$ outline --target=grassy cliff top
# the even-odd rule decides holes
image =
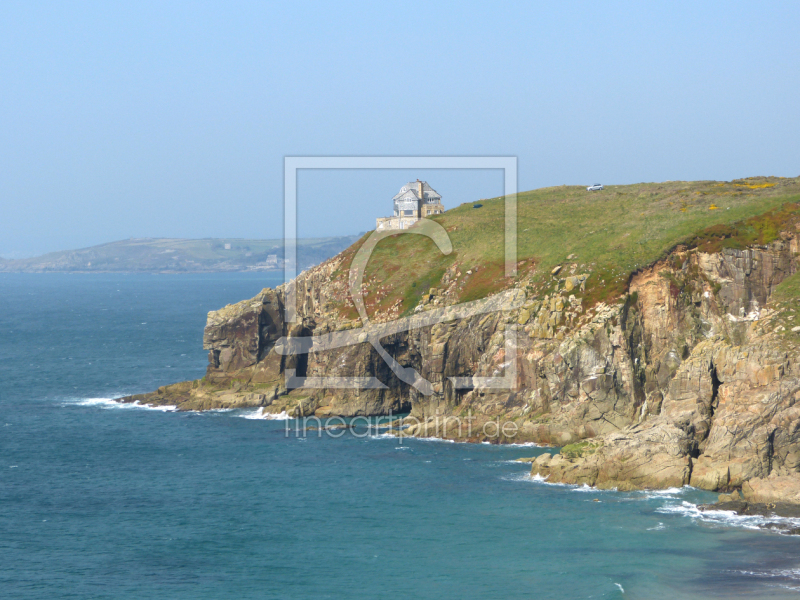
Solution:
[[[708,181],[648,183],[608,186],[601,192],[588,192],[584,187],[568,186],[545,188],[518,194],[517,258],[519,269],[517,280],[523,277],[530,293],[545,293],[553,284],[552,270],[559,265],[566,265],[559,275],[589,273],[586,292],[588,303],[613,299],[624,293],[631,273],[664,257],[675,245],[684,244],[710,251],[773,241],[786,220],[799,214],[800,178],[755,177],[727,182]],[[371,292],[367,298],[367,311],[373,314],[401,302],[400,315],[413,310],[429,290],[441,286],[443,275],[451,287],[451,301],[468,301],[494,293],[517,283],[504,277],[504,198],[481,200],[482,207],[473,209],[473,203],[463,204],[433,218],[448,231],[454,250],[450,256],[443,256],[430,239],[417,235],[396,234],[379,242],[370,260],[365,278]],[[351,318],[356,315],[352,306],[341,306],[339,314]],[[346,251],[346,266],[361,241]],[[335,275],[346,280],[348,270],[343,268]]]

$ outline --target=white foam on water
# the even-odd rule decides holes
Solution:
[[[687,492],[694,491],[699,491],[695,488],[687,485],[680,488],[673,487],[664,489],[631,491],[620,495],[619,501],[626,502],[635,502],[651,500],[680,500],[681,496]]]
[[[244,412],[235,416],[247,419],[272,420],[290,420],[294,418],[288,415],[286,411],[282,411],[281,413],[270,413],[266,412],[261,408],[257,408],[250,411]]]
[[[681,495],[687,491],[694,489],[684,485],[683,489],[674,487],[660,490],[645,490],[637,492],[631,492],[630,500],[640,500],[663,499],[678,500]]]
[[[543,446],[539,444],[532,442],[525,442],[523,443],[505,443],[500,445],[503,447],[527,447],[542,448],[546,448],[550,446]]]
[[[761,571],[741,570],[734,570],[728,572],[758,579],[774,579],[778,578],[791,580],[793,582],[800,581],[800,568],[792,569],[778,569]],[[795,584],[777,582],[767,587],[778,587],[793,591],[800,591],[800,586]]]
[[[800,518],[754,515],[739,515],[733,511],[721,510],[700,510],[697,504],[680,499],[680,496],[696,489],[689,486],[679,488],[674,487],[661,490],[651,490],[621,494],[619,499],[636,501],[657,499],[666,501],[663,505],[655,509],[655,513],[664,514],[675,514],[686,517],[694,521],[716,525],[754,530],[765,530],[785,534],[784,528],[800,528]],[[501,478],[510,481],[521,481],[550,486],[563,487],[579,493],[618,493],[618,489],[601,490],[585,484],[579,485],[550,482],[548,478],[538,474],[518,473]],[[661,521],[655,526],[646,529],[650,531],[658,531],[666,529],[666,525]],[[800,580],[800,568],[789,571]],[[517,461],[501,461],[508,463]],[[785,574],[776,576],[789,576]]]
[[[510,481],[525,482],[529,483],[532,481],[532,477],[526,472],[521,473],[501,475],[500,479],[506,481]]]
[[[396,429],[405,429],[411,425],[399,424],[401,425],[394,425],[389,422],[383,422],[381,423],[369,423],[365,426],[369,429],[379,430]]]
[[[772,578],[777,577],[783,577],[798,580],[800,580],[800,568],[795,568],[793,569],[779,569],[768,571],[735,570],[730,572],[736,573],[748,576],[759,577],[768,577]]]
[[[158,406],[154,405],[140,404],[138,401],[130,403],[119,402],[120,396],[116,398],[88,398],[68,399],[63,402],[63,406],[76,406],[99,407],[105,409],[141,409],[154,410],[164,412],[173,412],[177,411],[177,406],[173,405],[164,405]]]
[[[434,437],[425,437],[408,436],[401,438],[404,440],[413,440],[431,442],[456,443],[467,444],[471,442],[459,441],[453,439],[449,439]],[[392,439],[396,440],[400,439],[398,436],[390,433],[383,433],[370,435],[368,437],[372,439]]]
[[[174,412],[178,411],[178,407],[175,405],[165,405],[159,406],[153,405],[141,404],[137,401],[133,403],[115,403],[120,404],[134,408],[140,408],[165,412]]]
[[[647,496],[652,497],[659,497],[663,496],[679,494],[683,492],[685,488],[680,488],[672,487],[667,489],[657,490],[648,490],[646,493]]]
[[[582,485],[574,488],[573,491],[578,492],[589,493],[593,493],[598,491],[600,491],[595,488],[592,487],[585,483]]]
[[[492,445],[505,448],[523,447],[542,448],[550,448],[553,446],[542,445],[532,442],[508,443],[495,443],[491,441],[481,441],[480,444],[483,445]]]
[[[543,476],[538,473],[532,475],[525,473],[519,473],[517,474],[503,477],[504,480],[515,481],[523,481],[557,487],[568,488],[577,487],[569,484],[549,482],[548,477]]]
[[[606,489],[600,489],[592,487],[587,484],[571,484],[556,482],[551,482],[547,480],[549,476],[545,477],[538,473],[531,475],[524,473],[516,473],[518,474],[505,476],[502,479],[510,481],[522,481],[551,486],[564,488],[574,492],[599,494],[614,493],[618,491],[616,488]]]
[[[690,502],[683,501],[679,504],[668,504],[657,509],[656,513],[669,514],[677,514],[688,517],[693,520],[708,523],[754,530],[771,530],[780,532],[779,530],[771,528],[769,524],[778,524],[791,527],[800,527],[800,518],[793,518],[773,516],[749,515],[739,515],[733,511],[721,510],[709,510],[701,511],[698,506]]]
[[[456,440],[433,437],[418,437],[414,439],[424,441],[437,442],[456,443]],[[464,443],[469,443],[467,442],[461,442]]]
[[[617,586],[622,593],[625,593],[625,591],[623,587],[620,583],[614,582],[614,585]]]

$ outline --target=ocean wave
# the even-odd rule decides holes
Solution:
[[[584,493],[618,493],[618,488],[602,489],[586,484],[574,484],[550,482],[547,478],[537,473],[531,476],[525,473],[519,473],[508,477],[509,480],[524,481],[568,488],[575,492]],[[681,488],[669,488],[661,490],[648,490],[619,493],[621,500],[675,499],[679,499],[675,496],[694,489],[688,486]],[[507,461],[500,461],[505,463],[526,464],[513,460]]]
[[[499,445],[502,447],[524,447],[543,448],[547,448],[551,446],[545,446],[532,442],[524,442],[522,443],[504,443]]]
[[[375,434],[368,436],[370,440],[371,439],[390,439],[395,440],[395,441],[399,439],[398,436],[388,433],[381,433],[379,434]]]
[[[551,486],[564,488],[574,492],[583,493],[603,494],[608,493],[615,493],[619,491],[615,488],[607,489],[600,489],[590,486],[586,483],[582,484],[572,484],[557,482],[552,482],[548,481],[548,477],[544,477],[538,473],[531,475],[524,472],[503,477],[504,480],[515,481],[522,481]]]
[[[235,416],[247,419],[270,420],[290,420],[294,418],[288,415],[287,411],[283,411],[280,413],[270,413],[266,412],[261,408],[257,408],[250,411],[244,412]]]
[[[671,495],[679,494],[685,491],[689,487],[687,486],[681,488],[673,487],[664,489],[656,490],[648,490],[644,492],[646,496],[651,497],[661,497]]]
[[[391,439],[396,441],[401,439],[404,440],[416,440],[421,441],[436,442],[457,443],[456,440],[431,437],[416,437],[414,436],[402,437],[389,433],[382,433],[378,434],[374,434],[367,436],[371,439]]]
[[[78,398],[65,400],[63,406],[77,406],[98,407],[106,409],[139,409],[154,410],[164,412],[174,412],[178,410],[176,405],[154,405],[140,404],[138,401],[130,403],[119,402],[119,398],[124,396],[119,396],[115,398]]]
[[[508,481],[519,481],[531,483],[544,484],[550,486],[555,486],[567,488],[572,486],[562,483],[555,483],[547,481],[547,478],[537,473],[531,476],[528,471],[504,476],[501,479]]]
[[[408,440],[414,440],[430,442],[457,443],[460,444],[467,444],[470,442],[434,437],[423,437],[409,436],[400,438],[396,435],[389,433],[382,433],[378,434],[374,434],[367,436],[371,439],[392,439],[396,441],[399,439]]]
[[[784,581],[778,581],[767,585],[778,587],[792,591],[800,591],[800,587],[796,582],[800,581],[800,568],[781,568],[783,569],[765,570],[749,570],[739,569],[725,571],[734,575],[741,575],[749,578],[771,580],[779,579]]]
[[[601,491],[605,490],[599,490],[596,488],[589,485],[585,483],[574,487],[573,491],[577,492],[586,493],[595,493]]]
[[[777,577],[800,581],[800,568],[792,568],[790,569],[778,569],[765,571],[743,570],[732,570],[728,572],[750,577],[779,578]]]
[[[630,495],[625,500],[635,501],[660,499],[667,500],[678,500],[680,496],[688,491],[696,490],[689,486],[685,486],[681,488],[675,487],[657,490],[645,490],[630,492]]]
[[[654,509],[654,513],[676,515],[688,518],[696,522],[727,527],[754,530],[764,530],[785,534],[787,530],[800,528],[800,518],[754,515],[740,515],[733,511],[723,510],[701,510],[697,504],[679,498],[682,494],[698,491],[695,487],[685,486],[681,488],[674,487],[660,490],[649,490],[629,492],[620,492],[616,489],[601,490],[586,484],[581,485],[551,482],[545,477],[537,473],[532,476],[525,472],[502,476],[503,480],[528,482],[536,484],[564,488],[574,492],[598,494],[615,493],[620,501],[631,501],[660,500],[664,503]],[[658,531],[667,528],[663,522],[659,522],[656,526],[650,527],[647,531]],[[800,568],[792,571],[800,577]]]
[[[656,509],[656,513],[667,514],[678,514],[694,520],[712,524],[728,526],[754,530],[770,530],[779,532],[786,528],[795,528],[800,527],[800,518],[754,515],[739,515],[733,511],[721,510],[700,510],[697,505],[687,501],[683,501],[679,504],[668,504]],[[774,527],[778,525],[783,527]]]
[[[526,479],[534,483],[550,486],[559,487],[573,491],[597,491],[585,484],[583,486],[576,484],[570,484],[558,482],[552,482],[548,481],[549,476],[543,476],[538,473],[531,475],[522,474],[518,479]]]

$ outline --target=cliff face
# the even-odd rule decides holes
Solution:
[[[725,491],[744,487],[745,495],[757,485],[763,498],[765,486],[786,486],[785,475],[800,483],[800,407],[795,406],[800,398],[800,330],[792,331],[793,310],[776,310],[768,305],[776,286],[797,270],[797,236],[787,233],[782,241],[745,251],[727,250],[714,254],[676,252],[668,261],[635,276],[631,282],[632,301],[620,320],[630,358],[627,366],[634,372],[632,391],[634,413],[628,415],[628,425],[555,455],[538,458],[531,472],[559,482],[584,483],[609,488],[667,487],[688,484],[705,489]]]
[[[575,291],[593,285],[597,275],[568,264],[555,275],[548,294],[527,298],[518,308],[503,300],[501,310],[387,334],[380,342],[401,367],[415,370],[432,384],[431,394],[424,395],[397,377],[369,342],[286,357],[275,347],[281,338],[295,339],[349,330],[360,324],[343,318],[335,307],[348,293],[332,274],[347,266],[342,254],[306,272],[297,281],[299,322],[291,326],[284,322],[285,285],[210,314],[203,338],[210,357],[205,379],[166,387],[154,393],[125,399],[196,409],[261,405],[266,412],[324,416],[376,415],[409,411],[416,421],[403,435],[436,435],[467,440],[528,441],[563,447],[561,454],[540,456],[531,471],[555,482],[579,483],[624,489],[691,485],[711,490],[758,490],[759,498],[800,494],[800,385],[800,328],[793,332],[794,308],[770,304],[776,286],[798,270],[798,231],[794,225],[768,246],[714,252],[677,248],[665,260],[631,277],[627,294],[617,302],[586,307]],[[514,389],[455,389],[451,377],[495,377],[507,372],[507,344],[512,343],[518,356]],[[374,377],[380,382],[369,389],[316,389],[316,377]],[[447,282],[461,275],[457,266],[443,278],[443,288],[424,298],[416,313],[447,312]],[[469,428],[440,429],[442,417],[469,416]],[[514,422],[516,432],[497,435],[483,426],[489,421]],[[286,390],[286,373],[306,379],[307,387]],[[524,281],[516,284],[518,299],[526,287]]]

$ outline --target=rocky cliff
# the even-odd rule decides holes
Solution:
[[[440,436],[468,441],[531,442],[562,448],[558,454],[544,454],[532,463],[532,473],[552,481],[621,489],[658,488],[686,485],[721,491],[741,490],[756,503],[769,499],[800,502],[800,306],[793,295],[778,302],[776,290],[799,270],[800,212],[794,211],[771,243],[718,248],[717,237],[706,235],[676,247],[656,263],[629,276],[624,293],[603,302],[592,301],[591,289],[601,284],[600,273],[573,257],[547,272],[545,287],[532,285],[543,278],[534,268],[511,283],[497,304],[464,319],[454,319],[455,293],[466,278],[480,273],[456,262],[442,276],[440,286],[426,293],[412,314],[436,317],[407,331],[387,329],[380,335],[383,348],[396,363],[432,384],[427,393],[403,380],[366,339],[397,316],[396,307],[378,315],[367,328],[340,310],[348,289],[339,274],[353,257],[346,252],[302,274],[296,282],[298,321],[290,326],[284,319],[287,286],[263,290],[258,296],[209,314],[204,340],[210,355],[205,379],[178,384],[124,400],[177,405],[182,409],[257,406],[270,413],[344,417],[409,412],[413,424],[397,435]],[[355,330],[364,342],[294,355],[284,353],[286,346],[309,338],[324,339]],[[315,386],[319,377],[370,378],[374,384],[363,389],[333,389]],[[459,390],[453,378],[496,377],[513,376],[511,390],[479,385]],[[461,426],[443,427],[446,418],[462,417]],[[489,423],[514,423],[512,428],[488,427]],[[506,357],[512,349],[516,354],[516,369]],[[307,384],[293,389],[292,381]]]
[[[555,456],[543,455],[533,463],[532,472],[555,482],[578,483],[623,489],[691,485],[705,489],[724,491],[743,489],[746,498],[759,502],[773,494],[786,498],[800,493],[800,406],[800,328],[794,324],[797,302],[770,303],[775,287],[798,270],[797,230],[783,232],[782,239],[767,246],[707,254],[699,251],[675,251],[668,260],[632,277],[627,304],[619,307],[619,328],[613,327],[623,359],[608,371],[614,381],[623,381],[624,373],[631,373],[622,395],[627,401],[626,409],[613,411],[626,423],[568,447]]]

